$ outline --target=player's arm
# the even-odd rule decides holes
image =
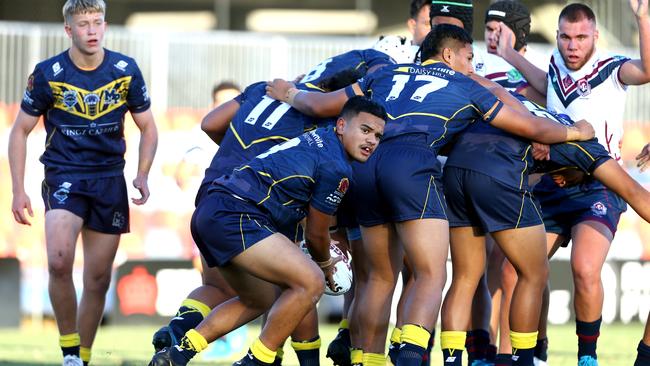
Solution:
[[[338,116],[349,97],[346,92],[347,88],[328,93],[308,92],[297,89],[293,84],[281,79],[277,79],[267,83],[266,91],[268,96],[274,99],[285,102],[306,115],[323,118],[328,117],[334,117]],[[351,86],[355,95],[363,95],[360,86],[356,83]]]
[[[499,84],[482,76],[474,74],[469,76],[479,84],[487,89],[498,98],[506,105],[522,113],[528,112],[528,110],[522,103]]]
[[[567,126],[542,117],[535,116],[528,112],[524,113],[505,105],[497,111],[491,122],[492,125],[514,134],[528,139],[546,144],[550,144],[576,140],[584,141],[593,138],[595,134],[593,127],[586,121],[582,120],[577,122],[572,126]]]
[[[233,99],[211,110],[203,119],[201,123],[201,128],[215,143],[220,144],[227,131],[229,124],[232,120],[239,109],[241,104],[234,99]]]
[[[32,225],[25,214],[25,209],[31,218],[33,215],[33,211],[31,205],[30,199],[24,188],[24,182],[26,158],[26,152],[27,138],[38,122],[39,117],[28,114],[21,109],[18,114],[9,135],[8,148],[8,156],[12,185],[13,200],[12,201],[12,211],[15,221],[24,225]]]
[[[647,167],[647,165],[650,160],[650,142],[643,147],[641,151],[636,157],[637,163],[637,167],[639,167],[641,172],[645,171]]]
[[[538,68],[512,47],[512,41],[515,37],[513,31],[503,23],[500,23],[500,33],[498,42],[497,53],[500,56],[519,71],[533,88],[542,95],[546,97],[547,87],[547,75],[545,71]]]
[[[626,62],[620,67],[618,76],[621,82],[626,85],[640,85],[650,82],[650,20],[648,17],[648,0],[630,0],[630,5],[635,15],[639,29],[640,58]]]
[[[609,159],[593,170],[593,176],[606,186],[624,199],[635,211],[640,216],[645,220],[650,223],[650,205],[646,204],[650,201],[650,193],[627,173],[614,159]]]
[[[329,233],[329,229],[334,219],[333,216],[327,214],[310,205],[309,208],[306,222],[305,239],[306,244],[312,258],[323,271],[325,275],[327,285],[334,291],[333,271],[335,263],[341,258],[331,258],[329,248],[331,239]]]
[[[144,111],[132,114],[133,119],[141,134],[139,145],[139,149],[138,168],[136,177],[133,181],[133,185],[141,194],[141,198],[132,198],[132,202],[137,205],[142,205],[148,200],[150,193],[148,186],[148,177],[157,148],[158,138],[157,128],[150,108]]]

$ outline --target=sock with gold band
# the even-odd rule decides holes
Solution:
[[[91,349],[86,347],[80,347],[80,352],[79,350],[81,360],[83,361],[84,365],[84,366],[88,366],[89,363],[91,358]]]
[[[194,328],[208,315],[211,310],[210,307],[200,301],[192,299],[185,299],[179,308],[174,318],[169,323],[169,327],[173,333],[176,339],[181,339],[187,331]]]
[[[512,362],[513,366],[532,366],[533,364],[535,346],[537,342],[538,331],[524,333],[520,332],[510,331],[510,336],[512,347]]]
[[[292,341],[291,344],[293,348],[296,353],[300,366],[319,366],[319,352],[321,345],[321,340],[319,336],[317,336],[311,340],[305,341]]]
[[[384,354],[372,353],[365,353],[364,351],[363,356],[363,361],[362,361],[364,366],[385,366],[386,364],[386,357]]]
[[[80,353],[80,338],[78,333],[70,333],[72,334],[60,335],[59,340],[60,347],[62,351],[64,357],[69,355],[71,356],[75,356],[79,357]]]
[[[430,366],[432,349],[434,345],[435,337],[435,328],[431,333],[427,347],[425,352],[422,358],[422,361],[421,366]]]
[[[401,328],[395,327],[392,331],[390,337],[390,341],[388,353],[388,356],[392,364],[395,365],[397,361],[397,358],[399,354],[399,349],[401,341],[401,332],[402,334]]]
[[[420,366],[430,338],[431,334],[427,329],[421,326],[413,324],[407,324],[402,327],[402,333],[400,339],[401,345],[400,343],[399,354],[395,365],[404,366]]]
[[[356,366],[364,365],[363,364],[363,350],[358,348],[352,348],[350,352],[350,361],[351,365]]]
[[[258,361],[264,364],[270,364],[274,362],[277,352],[270,349],[265,346],[258,337],[253,343],[250,348],[251,353],[254,358]]]
[[[443,364],[446,366],[458,366],[462,365],[462,356],[466,341],[467,332],[463,331],[442,331],[440,335],[441,343],[441,347],[443,354]]]

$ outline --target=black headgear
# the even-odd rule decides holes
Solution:
[[[430,19],[436,16],[443,16],[456,18],[460,20],[463,24],[464,29],[471,35],[473,28],[473,9],[472,0],[432,0],[430,10]]]
[[[519,50],[527,44],[527,38],[530,32],[531,17],[528,8],[518,1],[510,0],[500,0],[490,5],[486,12],[485,23],[492,20],[503,22],[505,24],[514,32],[516,39],[514,49]]]

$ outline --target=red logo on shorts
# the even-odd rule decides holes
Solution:
[[[350,186],[348,178],[342,178],[338,186],[337,191],[343,194],[345,194]]]

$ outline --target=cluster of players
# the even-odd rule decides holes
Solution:
[[[412,1],[408,25],[413,34],[412,45],[396,37],[385,37],[370,49],[355,50],[328,58],[295,82],[278,80],[250,84],[240,95],[210,111],[200,124],[204,132],[220,146],[199,189],[190,227],[204,264],[203,285],[191,292],[169,324],[153,335],[156,352],[149,365],[184,365],[214,340],[264,314],[263,330],[237,365],[280,365],[288,337],[302,366],[318,366],[321,343],[315,306],[326,285],[335,291],[334,266],[341,258],[331,258],[329,248],[332,238],[352,253],[355,283],[346,300],[346,316],[326,353],[336,365],[385,366],[391,299],[400,271],[405,279],[387,356],[395,366],[418,366],[429,362],[439,313],[442,309],[440,339],[444,365],[460,365],[467,347],[470,365],[541,365],[547,361],[546,314],[548,307],[548,257],[571,239],[579,366],[597,365],[596,345],[600,327],[603,296],[600,272],[626,201],[650,223],[650,194],[618,165],[625,87],[650,82],[650,24],[647,0],[629,0],[640,27],[641,59],[602,55],[594,49],[598,35],[594,13],[583,4],[570,4],[559,14],[557,46],[546,73],[523,58],[530,26],[530,12],[516,0],[501,0],[491,4],[484,17],[487,54],[472,48],[473,10],[471,0]],[[156,146],[156,133],[145,85],[133,59],[102,48],[105,6],[102,0],[67,0],[63,13],[72,48],[35,66],[10,138],[10,161],[14,193],[13,211],[18,223],[29,224],[31,205],[24,189],[25,139],[43,114],[48,137],[42,159],[47,171],[43,186],[51,296],[66,366],[88,364],[119,235],[129,230],[124,168],[123,116],[129,109],[142,133],[138,174],[133,183],[142,193],[141,204],[148,198],[147,177]],[[78,316],[70,272],[75,243],[80,232],[85,246],[84,290]],[[503,293],[498,354],[490,331],[490,296],[499,287]],[[637,365],[650,365],[650,332],[649,328],[638,347]],[[453,266],[451,287],[442,300],[448,254]],[[637,157],[642,168],[650,156],[649,145]],[[295,244],[304,238],[311,260]],[[535,173],[543,174],[536,185],[529,183]]]

